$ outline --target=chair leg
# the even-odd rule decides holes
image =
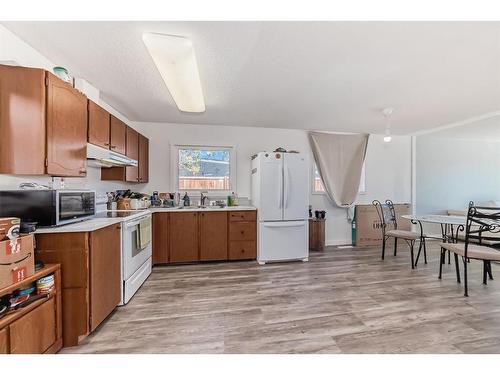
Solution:
[[[448,249],[448,264],[451,264],[451,260],[450,262],[451,257],[451,253]]]
[[[398,255],[397,254],[397,237],[395,237],[394,240],[394,256]]]
[[[459,264],[458,257],[458,256],[455,252],[454,256],[455,262],[456,273],[457,283],[461,283],[460,276]]]
[[[439,270],[439,274],[438,278],[441,279],[442,277],[442,270],[444,255],[445,250],[442,248],[441,248],[440,252],[440,256],[439,265],[440,263]]]
[[[416,241],[410,241],[410,246],[411,260],[411,264],[413,270],[415,268],[414,261],[414,242]]]
[[[424,256],[424,263],[427,264],[426,246],[426,241],[424,236],[423,240],[423,244]]]
[[[421,253],[422,247],[422,239],[420,239],[419,244],[419,249],[417,253],[417,256],[415,262],[415,267],[417,267],[418,261]]]
[[[382,249],[382,260],[384,260],[385,254],[386,239],[385,235],[383,238]]]
[[[467,297],[468,297],[468,286],[467,269],[468,259],[465,259],[464,262],[464,296]]]
[[[485,261],[483,261],[483,284],[486,285],[487,285],[487,274],[488,273],[487,266],[487,262]]]
[[[487,261],[488,273],[490,281],[491,280],[493,280],[492,271],[491,265],[491,261]]]

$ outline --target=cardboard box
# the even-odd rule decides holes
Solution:
[[[12,239],[19,236],[20,224],[21,220],[18,218],[11,217],[7,218],[0,218],[0,241],[2,241],[8,239]]]
[[[0,288],[4,288],[22,280],[34,274],[34,238],[32,234],[28,235],[25,235],[9,240],[0,241]]]
[[[355,218],[353,226],[353,237],[354,245],[359,247],[380,246],[382,245],[382,231],[381,227],[382,223],[377,213],[375,206],[370,204],[368,205],[356,205],[355,210]],[[411,214],[411,205],[407,203],[402,204],[394,204],[398,229],[405,230],[411,230],[411,224],[409,220],[401,218],[401,215]],[[393,229],[392,223],[389,223],[386,217],[387,230]],[[389,242],[389,246],[393,246],[393,243]]]

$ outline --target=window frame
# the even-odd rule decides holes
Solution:
[[[221,146],[201,144],[175,144],[171,146],[171,186],[173,190],[182,193],[187,192],[189,196],[197,196],[202,192],[206,192],[213,197],[223,197],[233,192],[237,192],[236,169],[236,146]],[[190,149],[213,150],[228,150],[230,154],[229,161],[229,179],[230,189],[228,190],[190,189],[179,189],[179,149]]]
[[[360,183],[360,186],[358,191],[358,195],[364,195],[367,193],[366,188],[366,159],[363,163],[362,172]],[[324,191],[316,191],[315,188],[315,173],[317,168],[314,160],[312,162],[312,166],[311,171],[312,169],[311,180],[311,194],[314,195],[324,195],[327,193]]]

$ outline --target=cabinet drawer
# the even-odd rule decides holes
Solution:
[[[247,259],[256,259],[256,241],[231,241],[229,247],[229,252],[228,256],[230,260]]]
[[[238,222],[236,223],[231,223],[229,227],[230,227],[230,235],[229,237],[231,241],[256,241],[256,222]]]
[[[256,211],[230,211],[229,214],[229,221],[256,221]]]
[[[53,297],[14,322],[10,326],[10,349],[11,353],[26,354],[40,354],[46,351],[56,340],[56,316],[54,299]]]
[[[8,340],[8,332],[7,328],[5,328],[0,330],[0,354],[7,354],[9,353]]]

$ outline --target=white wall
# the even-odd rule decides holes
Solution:
[[[264,128],[237,127],[199,125],[146,123],[136,123],[135,127],[150,139],[150,181],[143,187],[144,192],[159,191],[174,191],[175,185],[171,178],[171,145],[182,144],[180,145],[232,146],[236,147],[237,167],[237,192],[239,196],[250,197],[251,191],[250,157],[258,151],[271,150],[281,146],[288,150],[296,150],[307,153],[312,158],[306,132],[299,130]],[[371,136],[368,146],[366,161],[366,193],[358,197],[358,203],[370,203],[374,199],[392,199],[396,202],[411,202],[411,137],[393,137],[393,142],[387,144],[382,141],[382,136]],[[326,240],[328,244],[345,244],[351,242],[350,226],[347,222],[345,210],[336,208],[330,204],[325,195],[310,195],[310,202],[314,209],[324,209],[327,213]]]
[[[500,200],[500,142],[483,140],[462,139],[431,134],[416,137],[416,194],[417,214],[444,213],[449,209],[466,210],[469,200],[478,203],[485,202],[489,200]],[[481,132],[481,128],[477,128],[477,133]]]

